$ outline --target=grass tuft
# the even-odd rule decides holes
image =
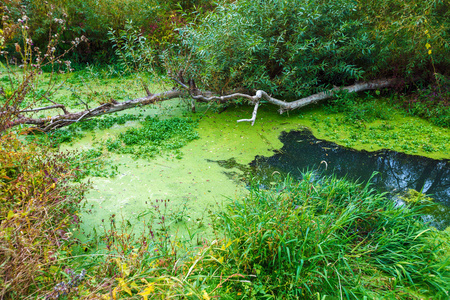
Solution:
[[[256,184],[251,189],[251,194],[242,201],[234,201],[220,217],[227,238],[235,242],[228,248],[226,260],[234,272],[256,276],[249,285],[239,284],[232,288],[237,293],[229,298],[247,298],[260,299],[273,297],[286,299],[334,297],[350,299],[398,297],[403,298],[416,298],[417,293],[437,299],[447,299],[450,282],[449,258],[441,246],[442,240],[436,240],[435,231],[422,222],[420,218],[423,207],[419,205],[398,207],[382,195],[375,193],[370,187],[331,177],[320,178],[307,172],[299,182],[288,177],[274,188],[269,190],[260,190]]]

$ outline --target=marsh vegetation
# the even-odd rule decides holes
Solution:
[[[0,59],[0,299],[341,299],[448,299],[450,283],[450,233],[448,227],[448,180],[450,152],[449,5],[446,1],[281,1],[140,1],[7,1],[1,5]],[[316,138],[301,135],[308,128]],[[346,151],[357,153],[348,160]],[[364,176],[352,169],[364,169]]]

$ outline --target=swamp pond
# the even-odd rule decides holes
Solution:
[[[324,175],[334,175],[338,177],[344,177],[364,183],[370,182],[375,190],[382,192],[387,192],[392,200],[401,202],[406,193],[412,189],[431,196],[439,205],[427,210],[427,216],[425,221],[430,221],[432,225],[440,229],[444,229],[450,225],[450,160],[436,160],[424,157],[411,155],[388,150],[383,150],[372,152],[362,150],[358,151],[343,147],[331,142],[317,139],[309,130],[284,132],[279,136],[284,146],[271,157],[258,156],[251,164],[255,176],[262,179],[262,182],[270,182],[272,175],[276,171],[301,179],[301,171],[310,170],[317,170]]]
[[[328,175],[344,176],[364,182],[369,179],[374,171],[380,172],[370,180],[377,191],[404,194],[407,189],[415,189],[431,195],[441,204],[428,213],[428,221],[441,230],[450,225],[450,165],[446,151],[437,153],[439,160],[384,150],[371,146],[374,152],[352,150],[320,139],[327,138],[327,122],[320,122],[321,118],[329,121],[330,115],[319,109],[307,109],[298,114],[280,116],[270,107],[263,107],[259,111],[254,127],[245,122],[236,124],[237,119],[246,118],[250,112],[248,107],[232,107],[219,114],[205,110],[195,115],[199,137],[181,148],[182,156],[164,155],[149,159],[135,158],[127,154],[108,153],[107,158],[115,167],[117,175],[112,177],[88,177],[93,186],[87,197],[81,230],[89,240],[93,231],[100,234],[108,228],[107,222],[114,214],[117,221],[127,225],[138,231],[152,223],[156,226],[163,217],[173,236],[177,238],[208,237],[213,233],[209,225],[210,213],[221,210],[231,199],[241,198],[247,193],[246,184],[250,177],[256,176],[263,188],[273,182],[275,171],[297,177],[306,169],[324,171]],[[131,128],[140,127],[139,121],[130,121],[122,125],[115,125],[109,129],[89,132],[82,138],[62,148],[68,149],[87,150]],[[180,101],[165,101],[160,107],[131,110],[126,112],[162,118],[170,118],[184,115]],[[446,143],[441,143],[444,150],[450,147],[448,130],[430,126],[430,133],[445,138]],[[407,117],[392,120],[399,127],[411,123],[411,119]],[[319,139],[315,138],[306,128],[310,128]],[[423,128],[423,120],[417,120],[418,124]]]

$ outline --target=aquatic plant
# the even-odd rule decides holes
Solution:
[[[450,278],[449,257],[446,251],[450,245],[448,236],[429,227],[420,220],[422,204],[399,207],[371,189],[369,185],[363,185],[330,177],[321,178],[313,173],[304,173],[302,180],[275,178],[276,183],[273,188],[261,190],[257,182],[251,183],[250,194],[243,199],[234,200],[224,211],[214,216],[213,227],[220,233],[213,241],[188,239],[180,241],[169,228],[169,224],[177,218],[176,214],[171,217],[167,214],[170,201],[165,200],[151,203],[151,211],[140,214],[140,221],[145,220],[147,227],[143,233],[134,235],[132,225],[122,218],[122,226],[114,214],[103,226],[104,232],[93,237],[89,243],[74,246],[72,264],[87,270],[90,277],[79,290],[80,294],[102,299],[123,299],[139,296],[145,299],[158,299],[162,297],[183,297],[187,299],[208,299],[219,296],[224,299],[260,299],[264,298],[313,299],[331,297],[351,299],[376,299],[380,298],[417,299],[429,297],[436,299],[447,299]]]
[[[405,195],[398,197],[409,204],[417,204],[430,203],[434,200],[432,198],[427,196],[420,191],[417,191],[413,189],[408,189],[408,190],[405,194]]]
[[[63,129],[58,129],[47,133],[41,132],[32,132],[26,136],[28,141],[32,141],[39,144],[51,146],[57,148],[63,143],[70,143],[77,139],[82,138],[85,134],[86,131],[90,131],[98,129],[102,129],[102,130],[110,128],[115,125],[122,125],[129,121],[134,121],[139,119],[142,115],[126,114],[120,115],[104,116],[102,117],[71,124]]]
[[[312,173],[306,173],[299,182],[288,177],[271,190],[260,190],[256,184],[252,186],[250,195],[242,200],[234,201],[220,217],[227,238],[233,242],[223,256],[229,267],[236,273],[252,275],[251,283],[228,283],[227,288],[233,292],[228,298],[249,298],[258,299],[275,296],[285,299],[335,297],[351,299],[374,298],[417,298],[417,294],[432,296],[436,299],[447,299],[450,282],[449,257],[434,236],[433,230],[420,221],[420,206],[400,207],[371,190],[369,185],[363,185],[333,178],[320,178]]]
[[[180,118],[160,119],[147,116],[141,123],[143,127],[128,129],[126,132],[119,134],[118,138],[107,141],[107,148],[118,153],[131,154],[136,158],[142,157],[145,158],[150,158],[163,153],[168,153],[177,158],[181,158],[181,152],[177,151],[189,142],[199,138],[198,134],[195,130],[197,122],[189,118]]]

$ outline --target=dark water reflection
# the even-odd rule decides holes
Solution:
[[[264,180],[270,181],[274,171],[289,173],[295,177],[301,177],[301,171],[316,169],[327,174],[333,173],[339,177],[345,177],[366,182],[372,176],[373,172],[379,172],[371,181],[375,189],[381,192],[388,192],[392,195],[404,193],[407,189],[415,189],[431,196],[440,204],[428,212],[426,219],[439,229],[444,229],[450,225],[450,160],[435,160],[418,156],[414,156],[387,150],[372,152],[351,150],[337,145],[333,143],[316,139],[309,131],[293,131],[283,133],[280,139],[285,146],[271,157],[257,157],[251,164],[254,174]]]

